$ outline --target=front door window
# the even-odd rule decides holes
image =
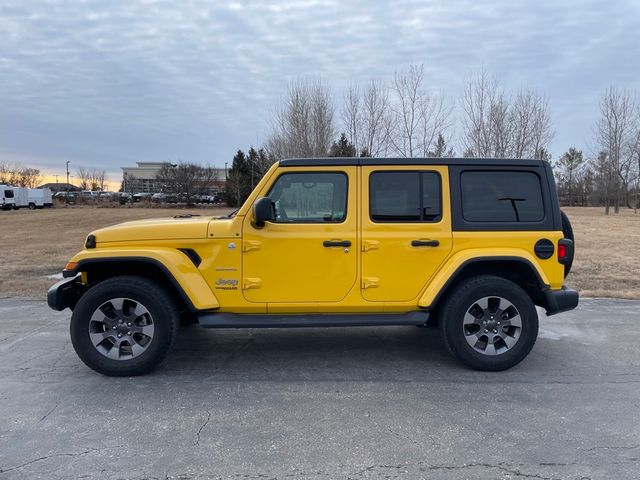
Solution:
[[[277,180],[268,195],[275,204],[276,222],[281,223],[339,223],[344,221],[346,217],[347,197],[347,177],[344,173],[325,172],[321,173],[289,173],[281,175]]]

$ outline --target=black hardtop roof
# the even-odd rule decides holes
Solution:
[[[432,158],[382,158],[360,157],[326,157],[324,158],[295,158],[282,160],[278,163],[282,167],[315,166],[369,166],[414,165],[449,165],[515,167],[519,166],[526,167],[542,167],[546,162],[542,160],[530,159],[507,159],[485,158],[444,158],[440,157]]]

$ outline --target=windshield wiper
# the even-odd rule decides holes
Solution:
[[[523,198],[503,197],[505,198],[500,198],[497,200],[502,201],[510,201],[510,202],[515,213],[517,223],[518,221],[519,223],[520,219],[520,218],[516,202],[522,202],[527,200]]]

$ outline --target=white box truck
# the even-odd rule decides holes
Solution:
[[[14,193],[12,187],[5,185],[0,185],[0,207],[3,210],[9,210],[15,208],[15,202]]]
[[[9,186],[5,189],[13,192],[12,200],[13,199],[12,205],[6,208],[7,209],[12,208],[16,210],[20,208],[39,209],[52,206],[52,195],[49,188],[39,189]]]
[[[52,194],[49,188],[41,188],[37,189],[28,189],[28,205],[30,209],[37,208],[51,207],[53,205],[52,198]]]
[[[21,187],[8,187],[13,190],[14,198],[14,209],[25,208],[28,206],[28,189]]]

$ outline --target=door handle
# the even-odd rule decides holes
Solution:
[[[439,246],[439,241],[437,240],[412,240],[411,242],[411,246],[416,247],[420,247],[424,246],[431,247],[435,247]]]
[[[351,241],[347,240],[338,240],[334,241],[326,240],[322,243],[324,247],[350,247],[351,245]]]

